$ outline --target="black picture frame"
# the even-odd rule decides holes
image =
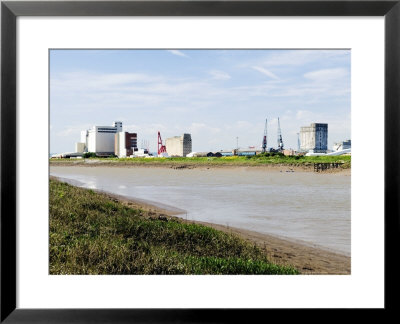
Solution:
[[[196,309],[22,309],[16,308],[17,295],[16,290],[16,193],[17,189],[16,158],[16,137],[17,133],[16,112],[16,19],[20,16],[383,16],[385,20],[385,141],[384,145],[385,173],[384,177],[385,185],[385,310],[395,310],[397,289],[399,285],[399,277],[395,270],[394,260],[398,254],[396,250],[399,245],[400,212],[399,177],[399,141],[400,117],[399,113],[400,91],[400,0],[342,1],[326,0],[302,1],[270,0],[248,1],[166,1],[2,1],[1,6],[1,242],[1,296],[1,306],[0,321],[6,323],[142,323],[154,322],[159,323],[236,322],[241,315],[245,315],[250,320],[265,315],[266,309]],[[373,158],[380,158],[381,148]]]

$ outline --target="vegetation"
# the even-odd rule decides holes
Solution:
[[[83,154],[83,157],[86,158],[95,158],[97,157],[96,154],[97,153],[91,152],[87,152]]]
[[[246,156],[207,157],[195,157],[191,158],[183,157],[157,158],[106,158],[102,159],[102,163],[120,163],[130,165],[185,165],[189,166],[202,165],[206,166],[229,165],[249,166],[266,165],[272,164],[277,165],[302,166],[311,166],[315,163],[344,163],[340,166],[343,168],[351,168],[351,156],[285,156],[280,153],[263,153],[258,155]],[[76,160],[62,159],[56,160],[52,159],[51,162],[55,164],[66,162],[64,163],[72,162],[77,164]],[[85,163],[83,161],[78,163]]]
[[[232,234],[228,234],[205,226],[187,223],[177,219],[157,218],[143,210],[130,208],[115,200],[91,190],[79,188],[54,180],[50,180],[50,274],[297,274],[294,268],[275,265],[269,262],[260,248]]]

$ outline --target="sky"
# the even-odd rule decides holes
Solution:
[[[162,139],[187,133],[191,134],[193,151],[213,151],[261,146],[267,118],[267,147],[277,147],[278,117],[280,123],[284,147],[297,149],[297,134],[302,126],[308,126],[312,123],[328,123],[328,149],[336,142],[351,139],[351,50],[189,50],[181,49],[163,50],[50,50],[50,153],[74,152],[76,142],[80,142],[80,132],[94,126],[112,125],[113,121],[123,121],[123,131],[138,133],[138,145],[147,140],[153,153],[157,151],[157,131],[161,132]]]

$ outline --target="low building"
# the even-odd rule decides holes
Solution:
[[[190,153],[192,152],[192,145],[191,134],[186,134],[186,133],[181,136],[177,136],[169,138],[167,138],[165,142],[167,152],[170,157],[185,157]]]
[[[148,157],[152,156],[147,149],[139,149],[135,151],[134,150],[132,157]]]
[[[186,157],[205,157],[207,156],[207,152],[192,152],[188,154],[187,153]]]
[[[222,157],[222,154],[219,152],[209,152],[205,155],[208,157]]]
[[[328,148],[327,146],[328,138],[328,124],[322,123],[313,123],[309,126],[301,127],[300,132],[300,150],[304,152],[311,151],[315,153],[326,153]]]
[[[296,151],[292,149],[285,149],[281,152],[286,156],[292,156],[296,155]]]
[[[351,149],[351,140],[345,140],[347,141],[342,141],[338,143],[334,143],[333,147],[333,151],[340,151],[348,149]]]
[[[221,153],[222,156],[233,156],[234,154],[235,153],[231,150],[222,150],[218,152]]]
[[[252,148],[249,148],[245,149],[238,149],[237,151],[237,155],[240,156],[250,156],[260,154],[262,151],[260,149]]]
[[[115,149],[114,154],[121,158],[124,157],[128,157],[133,155],[135,151],[138,151],[137,144],[137,133],[121,132],[119,132],[115,134],[115,139],[114,137],[115,142],[114,145]]]

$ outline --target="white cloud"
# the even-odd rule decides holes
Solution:
[[[187,55],[182,52],[178,50],[166,50],[172,54],[183,57],[188,57]]]
[[[262,65],[267,66],[300,66],[311,63],[321,60],[328,60],[331,62],[334,60],[347,60],[350,53],[350,51],[336,50],[295,50],[291,51],[280,51],[270,55],[262,61]]]
[[[79,88],[87,90],[89,88],[96,89],[103,88],[107,89],[113,86],[120,86],[128,84],[149,83],[160,82],[164,79],[160,76],[136,73],[99,73],[82,71],[61,73],[51,77],[51,85],[52,89],[57,90],[59,88],[68,90],[70,88]]]
[[[207,135],[216,134],[218,133],[222,130],[220,128],[216,127],[209,126],[204,123],[193,122],[189,128],[190,132],[195,135],[200,135],[209,134]]]
[[[221,80],[226,80],[231,79],[231,76],[227,73],[223,71],[215,70],[209,72],[209,74],[214,78],[212,79]]]
[[[299,120],[306,120],[311,118],[314,117],[315,113],[314,115],[312,112],[305,110],[298,110],[296,113],[296,119]]]
[[[340,79],[347,77],[349,73],[346,69],[342,68],[335,68],[333,69],[325,69],[309,72],[304,74],[304,78],[312,80],[318,82],[330,81]]]
[[[82,124],[80,125],[68,126],[56,132],[55,135],[61,137],[65,137],[73,135],[75,138],[77,143],[78,142],[80,141],[80,133],[82,130],[86,130],[92,127],[92,125],[86,124]]]
[[[253,66],[252,68],[257,71],[273,79],[279,79],[275,74],[265,68],[257,66]]]

